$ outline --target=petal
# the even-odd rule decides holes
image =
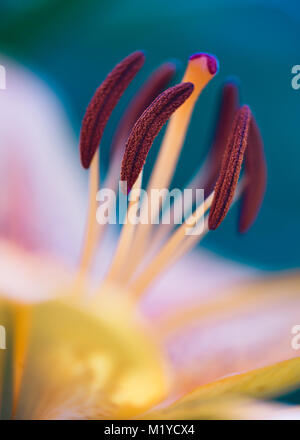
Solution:
[[[72,280],[72,271],[61,261],[48,255],[38,255],[15,245],[11,242],[2,240],[0,243],[0,297],[9,299],[12,301],[25,304],[43,301],[51,299],[56,295],[68,290]]]
[[[265,407],[259,416],[259,409],[263,409],[263,404],[255,408],[246,401],[225,400],[228,399],[234,399],[238,397],[265,398],[275,396],[282,392],[299,385],[300,383],[300,357],[264,368],[252,371],[248,373],[225,378],[219,381],[198,388],[194,391],[168,407],[149,414],[149,417],[155,419],[182,419],[217,418],[265,418],[276,418],[276,412],[279,408],[284,409],[287,418],[298,415],[299,418],[299,407],[295,409],[280,405],[273,405],[274,413],[271,407]],[[280,414],[280,410],[277,414],[277,418]]]
[[[127,308],[102,302],[98,310],[94,304],[92,310],[82,309],[62,303],[51,302],[34,306],[30,346],[25,367],[20,401],[16,418],[54,419],[61,418],[102,418],[127,417],[143,411],[155,404],[166,395],[167,387],[164,369],[158,350],[146,331],[134,317],[129,313]]]
[[[217,302],[194,304],[192,308],[183,310],[168,321],[156,328],[162,339],[169,358],[174,367],[176,374],[179,393],[213,381],[225,376],[248,371],[298,356],[299,352],[292,347],[292,328],[299,323],[300,295],[300,277],[298,273],[291,275],[279,276],[264,280],[250,282],[232,289]]]
[[[197,402],[190,404],[182,405],[179,409],[171,407],[166,409],[148,413],[141,418],[147,419],[176,420],[195,420],[199,419],[206,420],[281,420],[300,420],[300,405],[285,405],[281,404],[242,398],[228,398],[211,399],[203,402]]]
[[[84,219],[83,187],[82,176],[79,172],[80,168],[72,154],[72,149],[76,144],[63,111],[57,100],[40,80],[31,73],[7,60],[3,59],[7,74],[7,90],[1,91],[0,100],[0,234],[3,238],[13,241],[24,248],[33,251],[47,251],[58,253],[73,262],[78,254]]]
[[[247,266],[232,262],[202,249],[197,249],[178,261],[173,267],[169,268],[157,282],[144,295],[141,302],[141,310],[145,316],[157,325],[157,321],[164,321],[171,315],[188,307],[193,308],[195,304],[206,303],[218,299],[227,295],[229,290],[239,283],[250,280],[258,276],[258,272]]]

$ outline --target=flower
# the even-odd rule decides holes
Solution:
[[[203,235],[184,235],[185,224],[176,228],[125,223],[110,262],[111,247],[115,239],[105,227],[96,223],[96,196],[99,181],[98,148],[105,123],[129,81],[141,66],[144,55],[137,51],[119,63],[96,92],[83,120],[80,148],[82,163],[89,171],[89,206],[79,264],[72,270],[77,242],[71,226],[79,220],[74,232],[80,228],[82,202],[77,200],[79,175],[69,176],[73,157],[64,158],[63,149],[70,136],[63,130],[56,106],[30,78],[21,75],[8,93],[10,100],[1,109],[1,131],[1,155],[4,168],[1,198],[4,202],[1,223],[0,323],[7,329],[8,349],[0,352],[1,416],[27,419],[138,418],[193,418],[296,417],[295,408],[255,400],[275,396],[300,384],[300,359],[287,343],[286,333],[297,318],[299,306],[299,277],[297,273],[280,278],[256,279],[247,272],[248,284],[238,284],[235,289],[224,281],[224,265],[195,254],[187,255]],[[168,186],[176,166],[195,102],[201,91],[217,72],[217,60],[209,54],[197,54],[191,57],[182,83],[159,93],[152,78],[148,93],[138,94],[121,124],[122,136],[117,134],[106,184],[115,187],[122,162],[121,174],[131,181],[132,190],[140,187],[145,160],[154,139],[164,122],[172,115],[148,188]],[[209,217],[205,220],[205,232],[216,228],[227,213],[234,198],[243,196],[242,229],[247,229],[255,218],[262,199],[265,170],[261,152],[259,167],[261,174],[254,204],[249,185],[253,185],[253,148],[260,148],[257,127],[248,106],[236,107],[236,88],[231,84],[224,98],[217,135],[206,168],[205,188],[216,180],[216,188],[195,211],[190,228],[197,228],[197,221],[210,209]],[[212,276],[220,292],[208,297],[192,294],[195,285],[210,290],[205,284]],[[152,286],[160,274],[180,257],[182,258],[163,280]],[[45,117],[33,91],[40,93],[47,104]],[[165,89],[166,70],[162,69],[158,89]],[[238,183],[244,153],[246,158],[245,177]],[[235,267],[227,263],[226,276],[234,278]],[[191,184],[197,186],[204,177],[201,172]],[[227,142],[220,142],[220,132],[229,134]],[[9,114],[17,105],[21,112]],[[24,113],[22,105],[30,106],[30,111]],[[104,273],[100,284],[97,270]],[[130,200],[128,211],[136,208]],[[108,247],[102,241],[108,238],[111,242]],[[102,245],[97,259],[97,244]],[[128,137],[126,148],[122,141]]]

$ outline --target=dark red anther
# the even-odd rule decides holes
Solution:
[[[103,82],[96,91],[92,99],[89,104],[83,119],[82,124],[80,138],[80,155],[82,166],[87,169],[90,165],[93,157],[99,145],[106,124],[114,108],[127,87],[136,74],[143,65],[145,57],[143,52],[137,51],[128,56],[124,59],[111,71]]]

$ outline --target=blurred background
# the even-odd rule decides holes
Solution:
[[[102,145],[103,169],[107,168],[110,143],[117,122],[134,92],[157,65],[171,59],[178,60],[178,81],[190,54],[201,51],[214,53],[220,61],[220,72],[203,93],[197,105],[173,186],[180,187],[189,180],[204,159],[212,137],[221,86],[230,75],[239,79],[242,101],[250,105],[260,126],[265,143],[268,171],[268,186],[265,201],[256,223],[245,236],[237,234],[237,206],[220,228],[206,239],[204,245],[218,253],[263,269],[274,270],[299,267],[300,263],[300,202],[300,175],[299,170],[300,148],[299,118],[300,112],[300,91],[292,88],[292,66],[300,63],[299,43],[300,39],[300,7],[298,1],[272,0],[191,0],[184,2],[177,0],[143,2],[136,0],[1,0],[0,29],[0,65],[2,55],[10,58],[25,66],[46,82],[59,98],[66,110],[75,134],[79,134],[81,118],[95,89],[115,64],[133,50],[142,49],[146,51],[147,59],[145,66],[123,97],[107,127]],[[154,146],[147,168],[148,173],[159,142]],[[77,144],[73,153],[77,155]]]

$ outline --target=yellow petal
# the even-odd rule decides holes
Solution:
[[[163,411],[149,412],[141,418],[148,419],[158,419],[162,420],[166,419],[177,420],[175,419],[195,420],[199,419],[206,420],[279,420],[300,420],[300,405],[288,405],[275,402],[269,402],[237,397],[222,397],[224,398],[211,399],[207,401],[200,402],[196,405],[191,405],[177,411],[171,408]]]
[[[243,374],[225,378],[215,382],[198,388],[173,404],[167,408],[149,414],[149,418],[158,419],[192,419],[203,418],[209,414],[208,408],[212,412],[215,406],[215,416],[222,417],[221,412],[226,418],[230,412],[227,407],[226,399],[231,399],[247,397],[256,398],[267,398],[276,396],[281,393],[300,385],[300,357]]]
[[[122,312],[118,304],[113,305],[102,302],[102,310],[90,310],[86,307],[81,309],[61,302],[51,302],[33,306],[33,315],[31,339],[24,374],[20,400],[16,416],[18,418],[39,418],[43,419],[72,418],[114,418],[132,416],[144,411],[165,397],[167,390],[164,367],[157,348],[146,331],[124,307]]]

